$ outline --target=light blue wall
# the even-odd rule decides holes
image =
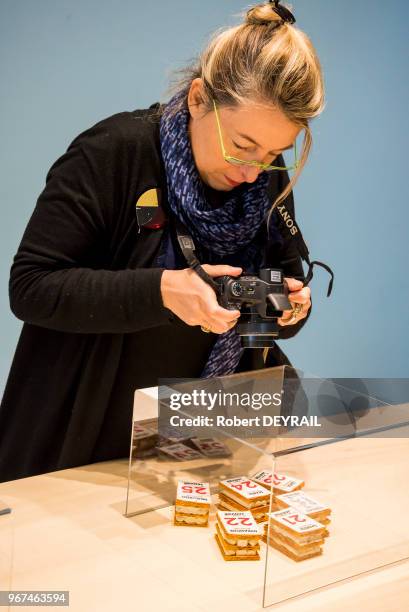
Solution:
[[[407,161],[408,48],[407,31],[409,4],[406,0],[359,0],[349,3],[324,0],[293,0],[297,23],[310,34],[322,59],[327,85],[327,110],[314,124],[315,147],[309,164],[296,190],[297,214],[313,257],[330,262],[336,273],[335,295],[328,301],[324,296],[325,273],[313,280],[314,314],[301,336],[284,345],[295,365],[323,376],[408,376],[409,324]],[[2,0],[0,6],[1,96],[1,182],[0,299],[1,317],[0,390],[4,385],[22,324],[9,312],[7,290],[9,268],[49,167],[78,133],[100,119],[119,111],[142,107],[164,97],[168,75],[173,68],[180,67],[201,48],[209,34],[219,26],[235,22],[234,15],[247,6],[239,0],[151,2],[92,0]]]

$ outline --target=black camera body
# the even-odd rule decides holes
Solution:
[[[281,269],[264,268],[259,271],[259,276],[253,275],[242,275],[238,277],[226,276],[215,278],[217,286],[217,295],[219,304],[226,309],[237,309],[241,311],[241,315],[235,328],[241,339],[242,346],[252,348],[264,348],[273,346],[274,340],[280,334],[277,319],[281,317],[284,310],[291,310],[292,306],[288,299],[288,288]]]

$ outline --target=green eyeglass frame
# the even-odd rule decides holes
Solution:
[[[248,166],[255,167],[267,172],[275,170],[279,170],[286,171],[296,170],[299,165],[299,160],[297,159],[297,155],[296,140],[294,143],[294,153],[295,157],[294,164],[290,166],[277,166],[268,164],[264,164],[256,161],[247,161],[231,156],[227,154],[225,149],[222,134],[221,125],[216,103],[213,98],[213,103],[217,125],[220,143],[224,160],[229,163],[239,166]]]

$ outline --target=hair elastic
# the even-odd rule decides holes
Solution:
[[[272,4],[272,10],[280,16],[284,23],[295,24],[296,20],[293,14],[286,7],[279,5],[280,0],[269,0],[270,4]]]

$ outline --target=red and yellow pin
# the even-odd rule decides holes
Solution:
[[[144,227],[150,229],[159,229],[163,227],[167,221],[161,205],[161,188],[151,188],[140,195],[136,203],[136,215],[139,228]]]

